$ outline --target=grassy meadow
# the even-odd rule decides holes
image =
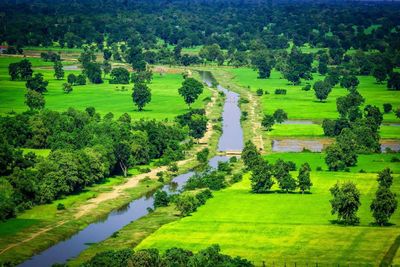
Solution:
[[[332,91],[325,102],[321,102],[317,100],[312,89],[309,91],[302,91],[301,88],[305,85],[305,81],[300,85],[294,86],[289,84],[287,80],[283,78],[280,72],[273,70],[269,79],[258,79],[257,71],[249,68],[233,68],[228,70],[233,76],[233,82],[245,87],[250,86],[251,91],[255,91],[260,88],[269,92],[269,94],[261,96],[261,101],[263,105],[263,111],[266,113],[273,113],[277,108],[282,108],[288,113],[289,119],[309,119],[317,121],[321,121],[325,118],[329,118],[333,119],[338,117],[336,106],[336,98],[347,94],[347,90],[337,85]],[[400,91],[393,91],[387,90],[386,84],[377,84],[372,76],[359,76],[360,84],[358,87],[360,94],[366,99],[365,105],[369,104],[378,106],[383,111],[383,103],[391,103],[394,108],[400,106]],[[384,122],[399,122],[394,113],[384,114]],[[275,95],[274,90],[277,89],[287,89],[287,95]],[[314,80],[310,83],[323,79],[324,77],[314,73]]]
[[[282,267],[285,263],[292,266],[296,263],[302,266],[309,264],[345,264],[356,263],[363,266],[368,265],[377,266],[383,258],[399,233],[400,213],[395,213],[390,221],[396,225],[389,227],[377,227],[371,224],[373,219],[368,209],[377,186],[376,174],[370,173],[317,172],[313,171],[311,178],[314,185],[310,194],[254,194],[250,193],[250,183],[248,175],[240,182],[224,190],[217,192],[213,192],[214,197],[208,201],[206,205],[199,208],[197,212],[178,221],[165,225],[143,241],[136,249],[154,247],[163,250],[175,246],[197,251],[206,247],[211,244],[220,244],[223,253],[242,256],[248,258],[259,267],[264,260],[267,265],[275,264]],[[361,220],[360,226],[346,227],[331,222],[337,218],[330,213],[330,197],[329,188],[338,181],[349,181],[354,181],[361,192],[361,200],[362,204],[358,213]],[[392,190],[396,192],[400,189],[400,176],[396,174]]]
[[[176,116],[187,112],[188,108],[183,99],[178,93],[178,89],[183,81],[182,75],[173,73],[162,74],[154,73],[153,80],[149,86],[152,91],[152,100],[145,108],[143,112],[138,112],[136,106],[134,106],[131,97],[133,84],[124,85],[118,84],[109,84],[107,78],[103,84],[94,84],[88,83],[83,86],[73,86],[73,92],[66,94],[62,91],[62,84],[66,82],[66,78],[70,73],[79,74],[81,71],[75,71],[66,70],[64,80],[58,80],[54,79],[53,62],[45,62],[38,58],[27,58],[32,62],[34,73],[40,73],[44,74],[45,80],[49,80],[48,91],[45,95],[46,108],[59,111],[64,111],[70,107],[82,110],[89,106],[93,106],[102,116],[111,111],[116,117],[126,112],[134,119],[146,118],[157,119],[172,119]],[[12,62],[17,62],[22,58],[10,57],[0,57],[0,114],[6,114],[13,111],[19,113],[27,110],[24,100],[24,95],[26,91],[25,85],[25,81],[11,81],[8,72],[8,65]],[[203,99],[211,94],[206,88],[203,93],[192,107],[199,108],[204,106]]]

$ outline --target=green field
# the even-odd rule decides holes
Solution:
[[[311,194],[253,194],[249,192],[250,183],[248,174],[243,181],[227,189],[214,193],[214,198],[210,199],[205,206],[200,207],[197,212],[190,216],[164,226],[142,242],[136,249],[154,247],[163,250],[175,246],[197,251],[211,244],[220,244],[223,253],[242,256],[252,260],[257,265],[261,265],[263,260],[268,265],[284,266],[285,263],[293,266],[295,262],[300,265],[320,263],[324,265],[330,265],[357,263],[357,265],[378,265],[399,233],[400,213],[395,213],[391,220],[394,226],[381,228],[371,225],[373,219],[369,211],[369,206],[377,185],[376,180],[376,174],[312,172],[312,180],[314,184]],[[331,215],[329,201],[330,197],[329,188],[337,181],[355,181],[362,195],[361,200],[362,204],[358,213],[361,219],[360,226],[344,227],[330,222],[337,217]],[[400,176],[396,174],[393,189],[396,193],[400,188]]]
[[[82,110],[89,106],[93,106],[102,115],[111,112],[118,116],[126,112],[130,114],[133,119],[145,118],[164,119],[166,118],[171,119],[180,114],[187,112],[188,108],[183,99],[178,93],[178,89],[181,85],[183,79],[180,74],[154,74],[153,80],[149,86],[152,91],[152,101],[145,108],[143,112],[138,112],[136,106],[134,106],[131,97],[133,84],[126,85],[122,85],[109,84],[107,79],[103,84],[89,84],[82,86],[74,86],[72,94],[64,94],[62,90],[62,84],[66,82],[66,78],[63,80],[56,80],[53,76],[52,62],[44,62],[40,59],[36,58],[29,58],[34,67],[34,73],[39,72],[44,74],[45,79],[49,81],[48,90],[45,94],[46,104],[46,108],[58,111],[64,111],[70,107]],[[21,58],[16,58],[0,57],[0,114],[5,114],[12,111],[21,112],[27,110],[24,100],[24,95],[26,91],[24,81],[11,81],[8,74],[8,67],[9,63],[19,61]],[[192,107],[197,108],[203,107],[204,104],[203,99],[211,94],[209,90],[205,89],[203,93]],[[65,71],[65,78],[70,73],[80,74],[80,71]],[[123,86],[125,87],[125,91],[120,91]]]
[[[305,85],[304,81],[302,85],[294,86],[289,84],[287,80],[283,78],[280,72],[273,70],[269,79],[257,79],[257,72],[249,68],[233,68],[228,70],[233,76],[233,82],[245,87],[250,86],[250,90],[255,92],[259,88],[267,90],[270,94],[261,96],[261,100],[264,113],[272,113],[279,108],[283,108],[288,114],[289,119],[308,119],[321,121],[325,118],[329,118],[333,119],[338,117],[336,106],[336,98],[347,94],[347,90],[337,86],[333,89],[326,102],[321,103],[315,97],[313,90],[307,91],[300,90]],[[381,110],[384,103],[390,103],[395,107],[400,107],[400,91],[388,91],[385,84],[376,84],[374,78],[370,76],[359,76],[360,84],[357,88],[361,94],[366,99],[365,104],[377,105]],[[384,122],[400,122],[393,113],[384,114]],[[275,95],[274,90],[277,89],[287,89],[287,95]],[[314,82],[323,79],[324,77],[314,73]]]

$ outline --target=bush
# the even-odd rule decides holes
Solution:
[[[259,96],[262,96],[263,94],[263,90],[261,89],[257,89],[256,93],[258,97]]]
[[[166,191],[159,190],[158,189],[154,195],[154,208],[165,206],[168,206],[170,199]]]
[[[303,91],[310,91],[311,90],[311,86],[312,85],[308,84],[303,87],[302,88]]]
[[[389,103],[384,103],[383,106],[384,112],[387,113],[388,113],[392,111],[392,105]]]
[[[278,95],[286,95],[287,91],[286,89],[275,89],[275,94]]]
[[[245,98],[240,98],[239,100],[239,104],[245,104],[249,103],[249,100]]]
[[[63,203],[59,203],[57,206],[57,210],[65,210],[66,209],[64,204]]]
[[[320,166],[319,165],[316,169],[316,171],[322,171],[322,167]]]
[[[242,181],[243,177],[243,175],[240,171],[240,173],[236,173],[232,176],[231,183],[236,183]]]
[[[396,157],[392,157],[391,160],[391,162],[400,162],[400,158]]]

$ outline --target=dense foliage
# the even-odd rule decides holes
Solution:
[[[232,258],[231,256],[225,255],[220,253],[220,247],[217,245],[213,245],[196,253],[179,248],[168,248],[162,256],[157,249],[146,249],[135,251],[127,249],[112,251],[105,251],[97,254],[91,259],[82,265],[85,267],[104,267],[108,266],[121,267],[125,267],[129,266],[133,267],[152,266],[150,267],[173,266],[185,266],[189,267],[202,266],[216,266],[247,267],[255,266],[249,261],[239,257]]]
[[[181,143],[186,137],[186,133],[182,128],[163,122],[142,120],[132,123],[128,114],[124,114],[117,120],[112,120],[111,112],[102,118],[93,108],[88,108],[84,111],[79,111],[71,108],[64,112],[60,112],[45,110],[20,114],[13,117],[0,117],[0,135],[1,175],[4,175],[1,182],[7,190],[2,194],[2,198],[6,198],[8,205],[2,208],[2,219],[11,215],[10,209],[22,210],[30,207],[35,204],[46,203],[65,195],[82,190],[85,186],[100,182],[110,175],[117,174],[122,174],[126,176],[129,168],[136,165],[149,163],[151,159],[161,158],[160,163],[166,164],[183,158],[183,147]],[[43,148],[51,149],[51,153],[47,158],[37,157],[32,152],[24,155],[20,147]]]

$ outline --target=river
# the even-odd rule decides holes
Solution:
[[[36,267],[39,266],[43,267],[50,266],[56,263],[65,263],[70,259],[76,257],[91,244],[100,242],[108,238],[115,232],[132,222],[148,214],[148,208],[153,208],[154,198],[153,198],[154,192],[148,195],[132,201],[122,208],[111,212],[106,218],[90,224],[85,228],[64,241],[61,241],[45,250],[19,265],[25,267],[32,266]],[[239,95],[224,88],[218,84],[217,89],[225,93],[226,98],[222,115],[223,121],[223,132],[219,140],[218,147],[218,151],[241,151],[243,147],[243,134],[240,122],[241,111],[238,105]],[[172,179],[171,184],[164,185],[162,190],[172,193],[181,190],[188,179],[195,174],[190,170],[189,172],[179,175]],[[203,81],[210,86],[216,82],[210,72],[200,72]],[[213,168],[217,167],[219,161],[227,161],[229,157],[223,156],[216,156],[209,160],[209,165]]]

